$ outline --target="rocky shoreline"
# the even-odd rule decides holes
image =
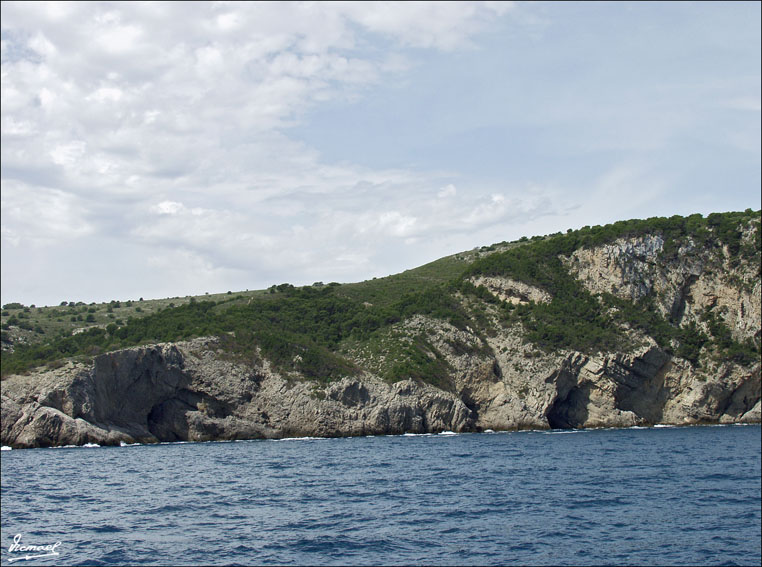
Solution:
[[[714,370],[715,380],[696,374],[651,345],[628,355],[617,354],[596,358],[573,353],[531,359],[531,368],[504,368],[506,360],[488,357],[450,356],[459,368],[455,391],[449,392],[410,379],[390,384],[370,374],[341,380],[324,386],[276,373],[265,363],[255,367],[226,359],[213,337],[133,348],[97,356],[91,366],[70,363],[60,368],[23,376],[11,376],[2,382],[2,445],[19,448],[93,444],[106,445],[176,441],[199,441],[299,437],[326,437],[532,429],[626,427],[665,424],[670,425],[760,423],[759,364],[749,371],[726,364]]]

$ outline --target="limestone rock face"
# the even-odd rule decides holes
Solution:
[[[416,433],[432,431],[470,431],[475,427],[472,412],[456,395],[410,380],[388,384],[369,374],[359,379],[346,378],[319,391],[310,382],[289,380],[271,371],[266,364],[255,368],[226,360],[217,353],[216,339],[198,339],[191,341],[122,350],[97,357],[90,368],[71,365],[61,369],[25,376],[11,376],[2,383],[2,444],[17,447],[30,447],[89,443],[108,444],[167,441],[361,435]]]
[[[759,337],[762,324],[762,283],[759,276],[759,265],[737,261],[726,248],[701,248],[691,241],[680,246],[671,260],[664,261],[661,256],[665,244],[660,236],[621,238],[610,244],[588,249],[579,249],[568,258],[561,258],[573,274],[593,293],[609,293],[624,299],[636,301],[650,295],[656,296],[656,306],[664,317],[681,326],[694,322],[704,327],[701,316],[709,309],[718,314],[731,331],[734,339],[741,340],[751,337]]]
[[[668,355],[647,337],[642,337],[641,346],[627,353],[608,353],[591,356],[576,352],[543,353],[522,342],[520,333],[515,329],[488,339],[495,357],[471,358],[448,355],[448,359],[458,370],[457,386],[460,397],[475,411],[477,428],[482,429],[624,427],[662,423],[679,424],[758,422],[760,391],[760,363],[748,368],[728,363],[697,369],[686,361]]]
[[[648,295],[656,288],[667,284],[659,278],[658,257],[664,246],[664,241],[660,236],[650,235],[638,238],[620,238],[613,243],[590,249],[580,249],[574,252],[567,262],[571,270],[584,285],[593,292],[607,292],[617,296],[635,301]]]
[[[651,343],[632,352],[588,356],[575,352],[547,354],[532,350],[515,332],[489,339],[499,354],[477,356],[450,351],[446,355],[454,370],[455,392],[448,392],[408,379],[390,385],[371,374],[343,379],[321,388],[309,382],[284,378],[263,364],[256,368],[224,359],[217,351],[216,339],[209,338],[123,350],[98,357],[89,369],[79,364],[26,376],[11,376],[2,383],[2,444],[17,447],[169,441],[327,436],[346,436],[457,431],[599,427],[623,427],[661,423],[675,424],[757,422],[760,418],[760,364],[748,369],[726,364],[698,373],[686,362],[673,359]],[[431,322],[443,344],[450,334],[464,333],[440,321]]]

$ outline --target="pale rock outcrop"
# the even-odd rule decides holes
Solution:
[[[762,403],[758,400],[754,407],[745,413],[739,418],[738,423],[760,423],[762,420]]]
[[[574,252],[570,258],[562,258],[571,271],[587,288],[595,293],[606,292],[625,299],[636,301],[648,295],[654,290],[665,286],[665,282],[660,279],[657,262],[658,256],[664,245],[663,239],[656,234],[635,238],[621,238],[612,243],[593,248],[582,248]]]
[[[618,239],[612,243],[597,247],[579,249],[568,258],[560,258],[570,270],[592,293],[609,293],[621,298],[636,301],[650,294],[656,296],[656,306],[664,317],[681,326],[694,322],[706,329],[701,316],[708,310],[718,314],[731,331],[735,340],[743,340],[750,337],[759,337],[762,324],[762,283],[759,276],[759,266],[751,262],[737,262],[725,247],[701,248],[690,240],[679,247],[673,260],[665,261],[660,257],[664,246],[664,240],[656,234]]]
[[[551,299],[550,294],[540,288],[518,281],[503,277],[493,276],[477,276],[470,279],[471,283],[476,286],[483,286],[500,300],[515,304],[523,304],[532,301],[536,303],[548,303]]]

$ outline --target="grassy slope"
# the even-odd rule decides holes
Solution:
[[[224,308],[236,305],[245,305],[251,300],[264,300],[275,299],[267,290],[243,291],[149,300],[116,301],[86,304],[82,302],[57,306],[16,306],[10,303],[3,307],[0,321],[7,337],[21,337],[21,342],[42,343],[61,333],[70,334],[94,327],[105,328],[110,322],[122,326],[129,318],[140,318],[155,314],[167,309],[189,304],[192,300],[224,303]],[[353,301],[370,303],[381,306],[388,306],[399,296],[429,288],[446,282],[458,276],[472,260],[485,253],[470,252],[445,257],[425,265],[397,274],[356,283],[343,284],[335,290],[336,295]],[[13,317],[25,328],[14,325],[13,329],[6,328]],[[93,321],[86,321],[91,314]]]
[[[163,299],[143,300],[112,301],[103,303],[63,302],[67,305],[51,306],[17,306],[13,304],[6,304],[3,308],[0,317],[3,331],[8,332],[6,325],[15,318],[22,326],[14,325],[11,335],[15,337],[21,337],[21,342],[40,343],[62,333],[68,334],[93,327],[104,327],[110,323],[122,325],[131,317],[138,318],[157,313],[164,309],[187,304],[192,300],[190,296]],[[227,293],[196,295],[195,300],[224,301],[231,298]],[[234,295],[246,298],[264,296],[265,290],[238,292]],[[88,316],[92,316],[93,321],[88,321]]]

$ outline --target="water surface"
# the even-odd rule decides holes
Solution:
[[[760,426],[706,427],[317,439],[3,451],[2,456],[2,562],[19,556],[7,551],[15,534],[21,534],[25,544],[43,545],[61,541],[59,557],[36,559],[37,564],[89,565],[404,564],[462,565],[533,564],[760,565]]]

